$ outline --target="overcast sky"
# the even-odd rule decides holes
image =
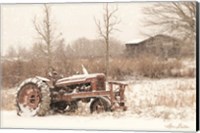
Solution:
[[[40,21],[43,15],[43,5],[39,4],[14,4],[10,5],[2,5],[1,8],[1,51],[3,55],[4,55],[11,45],[15,48],[20,47],[18,46],[29,48],[33,43],[37,41],[37,35],[33,25],[34,15]],[[54,24],[56,31],[61,32],[64,39],[67,44],[68,44],[77,39],[81,37],[85,37],[91,39],[95,39],[99,37],[97,33],[97,28],[94,21],[94,16],[98,19],[102,19],[103,7],[103,3],[81,3],[71,4],[51,4],[51,13]],[[143,28],[142,20],[145,18],[142,12],[143,8],[151,4],[147,2],[140,2],[142,3],[136,2],[138,3],[113,3],[109,5],[111,5],[111,9],[117,5],[118,7],[118,12],[115,14],[120,18],[121,22],[118,26],[118,30],[119,28],[121,32],[117,32],[112,36],[118,39],[124,43],[132,40],[136,40],[144,38],[141,34]]]

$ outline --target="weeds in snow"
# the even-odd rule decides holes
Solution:
[[[132,84],[126,92],[127,100],[127,105],[133,114],[136,114],[142,117],[146,116],[150,117],[166,119],[182,119],[194,117],[195,111],[196,97],[195,84],[195,80],[190,79],[188,80],[180,80],[182,79],[176,80],[171,79],[167,80],[159,80],[151,81],[153,80],[145,81],[141,81],[140,83]]]

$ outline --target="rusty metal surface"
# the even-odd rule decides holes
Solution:
[[[125,86],[129,85],[125,82],[119,81],[108,81],[108,85],[109,84],[122,85],[127,85]]]
[[[78,99],[92,98],[103,97],[108,97],[111,102],[112,108],[113,110],[120,109],[126,110],[128,108],[125,105],[125,98],[124,94],[127,84],[119,82],[109,82],[109,90],[94,90],[94,88],[93,87],[93,91],[89,91],[70,93],[63,93],[62,95],[60,94],[57,96],[56,101],[67,101],[69,102]],[[119,87],[119,90],[117,91],[116,92],[113,88],[114,85]]]
[[[97,91],[95,92],[85,92],[71,93],[66,93],[62,95],[58,95],[57,99],[55,100],[60,101],[64,101],[62,100],[67,101],[72,101],[72,100],[80,98],[80,99],[83,98],[89,98],[101,96],[110,96],[110,91]]]
[[[100,78],[104,78],[105,76],[105,75],[101,73],[97,73],[97,74],[80,75],[76,75],[69,77],[60,79],[56,82],[56,86],[62,86],[66,85],[79,84],[87,82],[92,82],[92,81],[97,79]]]

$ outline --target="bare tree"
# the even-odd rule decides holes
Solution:
[[[116,27],[120,22],[117,16],[115,15],[118,10],[117,6],[114,10],[113,8],[113,10],[109,9],[109,7],[108,3],[106,3],[103,10],[104,10],[103,15],[103,23],[101,23],[101,21],[96,19],[95,17],[95,22],[97,26],[98,30],[98,32],[99,36],[103,38],[105,42],[106,46],[106,76],[108,79],[109,73],[109,44],[110,40],[109,40],[111,35],[114,31],[119,30]]]
[[[156,28],[158,31],[156,32],[160,33],[164,33],[179,37],[185,40],[186,38],[189,39],[189,38],[193,41],[196,36],[196,3],[194,2],[158,2],[154,4],[152,6],[144,8],[144,14],[148,15],[145,18],[145,26],[150,26],[148,27],[154,28],[153,31],[154,33]]]
[[[52,66],[52,57],[53,47],[54,43],[59,36],[56,36],[55,34],[55,30],[53,28],[53,23],[51,19],[51,7],[48,5],[44,4],[44,17],[42,21],[41,22],[37,22],[35,18],[34,17],[34,21],[33,21],[35,29],[41,40],[41,42],[39,44],[40,49],[43,54],[47,57],[47,68],[53,67]]]

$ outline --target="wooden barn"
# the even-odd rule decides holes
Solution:
[[[132,57],[136,57],[141,54],[151,54],[157,56],[166,58],[171,57],[176,57],[180,56],[180,49],[182,42],[178,39],[165,35],[160,34],[155,36],[142,40],[144,41],[134,42],[130,42],[125,44],[126,46],[126,55]]]

